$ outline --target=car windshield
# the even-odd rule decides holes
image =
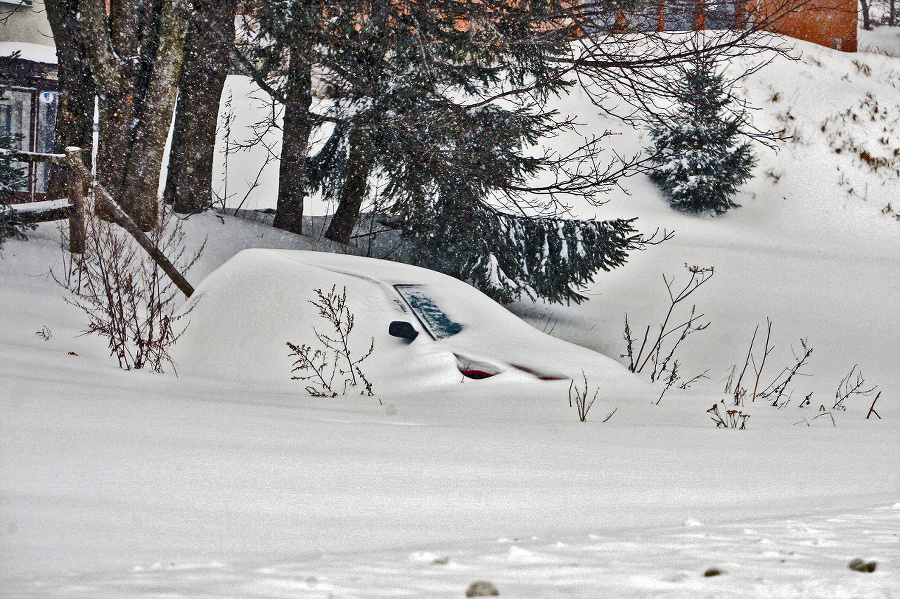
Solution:
[[[442,310],[436,304],[432,298],[428,296],[426,287],[422,285],[404,284],[393,285],[398,293],[409,306],[420,322],[434,339],[441,339],[450,337],[458,333],[463,329],[462,325],[454,321]]]

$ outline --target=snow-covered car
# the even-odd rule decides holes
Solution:
[[[538,385],[584,378],[609,386],[634,386],[634,378],[620,364],[596,352],[553,337],[535,329],[471,286],[443,274],[409,265],[368,258],[319,252],[253,249],[242,251],[202,281],[185,310],[189,324],[174,353],[180,373],[248,380],[290,381],[293,361],[286,343],[316,345],[316,332],[329,333],[329,326],[312,303],[319,298],[315,290],[346,292],[346,303],[355,320],[350,337],[350,354],[360,357],[373,345],[375,350],[360,366],[378,394],[414,392],[458,385],[466,380],[531,381]]]

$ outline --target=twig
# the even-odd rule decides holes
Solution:
[[[879,392],[874,399],[866,418],[867,420],[873,414],[875,414],[878,419],[881,419],[881,416],[874,410],[874,406],[878,399],[880,398],[881,392]]]
[[[865,381],[861,371],[857,371],[857,365],[854,365],[850,372],[841,380],[835,393],[835,402],[832,409],[836,409],[847,410],[843,402],[852,395],[858,395],[869,396],[877,389],[877,385],[867,389],[863,389]],[[857,373],[855,382],[851,385],[850,380],[854,372]]]
[[[758,332],[759,324],[754,331],[743,368],[738,378],[734,388],[734,400],[735,398],[734,406],[741,406],[741,397],[747,392],[741,386],[741,382],[744,375],[750,362],[755,341],[756,336]]]
[[[781,374],[762,392],[758,396],[762,398],[767,399],[773,395],[775,395],[772,405],[777,406],[780,399],[783,395],[788,385],[792,379],[806,363],[813,350],[813,348],[807,346],[806,338],[799,341],[804,350],[804,354],[799,358],[795,352],[794,356],[797,361],[795,365],[790,369],[786,368],[782,370]],[[780,377],[786,373],[785,379],[780,381]]]
[[[772,327],[772,321],[767,317],[767,334],[764,347],[764,353],[759,370],[756,369],[755,360],[753,365],[756,376],[751,402],[755,402],[759,382],[761,374],[768,356],[774,348],[769,349],[769,343]]]

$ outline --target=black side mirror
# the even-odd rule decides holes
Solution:
[[[419,333],[409,322],[403,321],[392,321],[389,326],[389,334],[392,336],[409,340],[410,342],[416,339]]]

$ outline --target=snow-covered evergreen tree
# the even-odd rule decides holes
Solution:
[[[15,194],[26,182],[26,177],[22,169],[13,165],[12,161],[6,156],[0,154],[0,246],[7,239],[14,238],[25,239],[24,231],[35,226],[24,223],[20,217],[9,205]],[[3,134],[0,138],[0,148],[11,149],[18,146],[18,141],[12,136]]]
[[[750,179],[756,160],[748,143],[741,141],[743,118],[728,110],[733,101],[723,77],[709,60],[700,57],[687,69],[678,87],[676,110],[653,127],[650,132],[654,142],[651,179],[663,189],[673,208],[686,212],[701,213],[713,212],[721,214],[738,205],[732,199],[739,186]]]
[[[349,10],[330,20],[317,47],[320,77],[331,100],[326,118],[336,124],[327,143],[308,163],[311,186],[338,206],[325,237],[348,244],[364,200],[376,196],[381,209],[394,217],[411,249],[405,260],[464,279],[499,301],[509,302],[521,296],[557,302],[580,301],[579,289],[599,271],[619,266],[640,241],[629,220],[582,221],[559,218],[562,207],[553,201],[554,192],[592,193],[600,187],[589,174],[569,185],[570,174],[551,156],[537,154],[529,148],[568,125],[546,102],[571,85],[566,60],[578,28],[566,0],[532,0],[522,4],[500,0],[378,1],[379,10],[351,19]],[[560,183],[532,194],[535,176],[550,172]]]

